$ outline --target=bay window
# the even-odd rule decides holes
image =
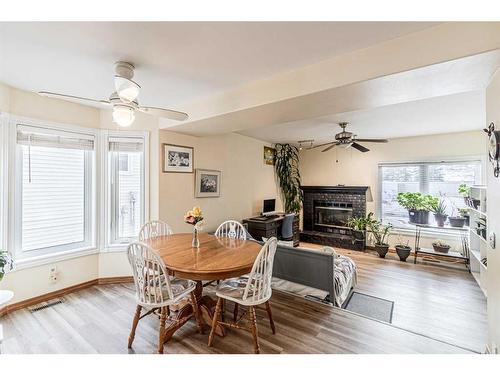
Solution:
[[[94,156],[95,134],[69,131],[34,126],[16,125],[15,172],[15,221],[14,242],[18,258],[24,258],[57,252],[88,248],[95,245],[93,229],[94,195]]]
[[[481,160],[477,159],[457,161],[433,162],[398,163],[379,163],[379,205],[378,210],[380,218],[385,224],[391,224],[395,227],[402,228],[415,228],[408,224],[408,211],[397,203],[397,195],[401,192],[418,192],[445,199],[448,215],[457,215],[460,208],[465,208],[464,200],[458,193],[458,186],[463,183],[469,186],[481,184]],[[434,218],[431,214],[429,224],[434,224]]]

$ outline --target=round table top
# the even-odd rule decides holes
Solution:
[[[224,238],[220,238],[204,233],[199,233],[200,248],[191,247],[193,233],[182,233],[158,237],[143,241],[158,252],[169,269],[176,277],[194,280],[215,280],[241,276],[251,271],[254,262],[261,249],[261,245],[255,241]]]

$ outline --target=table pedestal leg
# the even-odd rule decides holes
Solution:
[[[215,302],[211,297],[202,295],[203,289],[202,281],[198,281],[194,292],[196,297],[203,324],[208,325],[209,329],[211,328],[213,316],[213,311],[215,306]],[[178,329],[184,325],[190,318],[193,314],[191,305],[188,303],[182,304],[177,311],[172,313],[176,315],[174,323],[173,321],[165,330],[165,342],[169,340],[175,332]],[[219,336],[224,336],[225,332],[223,327],[219,325],[217,328],[215,333]]]

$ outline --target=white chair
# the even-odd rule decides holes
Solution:
[[[258,333],[256,321],[255,306],[265,304],[266,309],[269,317],[271,329],[275,335],[275,328],[270,305],[269,300],[272,294],[271,284],[272,276],[273,262],[277,247],[277,239],[272,236],[263,246],[258,255],[248,276],[225,280],[216,289],[217,302],[215,312],[213,317],[212,326],[208,342],[208,346],[212,345],[215,331],[218,325],[248,330],[252,332],[254,343],[254,351],[257,355],[260,351],[258,339]],[[224,300],[229,300],[238,305],[244,306],[248,308],[247,312],[249,316],[250,327],[241,326],[237,323],[247,314],[244,314],[238,319],[236,315],[233,323],[227,323],[219,319],[220,312]]]
[[[236,239],[246,240],[246,231],[243,225],[237,221],[233,220],[228,220],[220,224],[215,233],[215,236],[220,237],[226,237]]]
[[[154,220],[147,223],[143,225],[139,233],[139,241],[143,241],[152,238],[164,235],[168,235],[173,234],[171,227],[163,221],[158,221]]]
[[[182,324],[194,315],[196,319],[199,332],[202,333],[202,325],[196,298],[194,291],[197,284],[193,281],[173,278],[168,275],[166,265],[156,251],[143,243],[136,242],[129,245],[127,252],[129,262],[132,268],[134,281],[136,290],[136,298],[137,306],[127,347],[131,348],[133,343],[137,326],[140,319],[154,312],[159,312],[160,320],[160,326],[158,346],[158,353],[163,353],[163,349],[165,338],[165,323],[170,312],[169,306],[178,303],[184,298],[190,296],[189,301],[194,313],[180,320],[170,319],[168,320],[174,320],[174,324]],[[149,310],[141,316],[141,312],[142,308]]]

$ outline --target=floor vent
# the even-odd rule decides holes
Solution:
[[[32,313],[51,307],[60,304],[64,303],[64,298],[57,298],[51,300],[34,305],[33,305],[27,308]]]

